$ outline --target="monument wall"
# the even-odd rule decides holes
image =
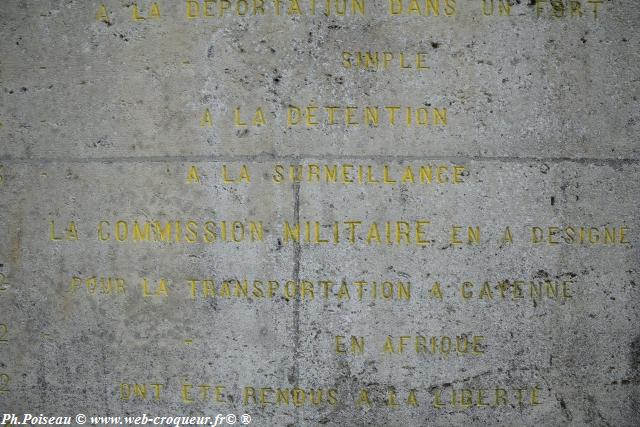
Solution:
[[[640,61],[640,10],[636,1],[485,0],[224,0],[158,1],[4,0],[0,10],[0,424],[124,425],[143,424],[197,425],[199,417],[211,417],[207,425],[298,426],[463,426],[636,426],[640,417],[639,249],[640,205]]]

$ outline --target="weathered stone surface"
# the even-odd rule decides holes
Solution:
[[[602,2],[594,18],[592,2],[580,1],[582,16],[571,16],[573,2],[519,2],[504,16],[482,16],[482,1],[457,1],[455,16],[446,16],[444,0],[439,16],[391,16],[386,1],[366,2],[366,16],[285,16],[258,16],[188,19],[184,2],[159,2],[160,18],[149,17],[152,2],[104,1],[109,22],[95,18],[102,2],[6,0],[0,7],[0,238],[0,397],[0,414],[63,416],[186,415],[251,414],[254,425],[636,425],[639,415],[640,319],[638,281],[640,211],[638,65],[640,10],[633,1]],[[394,60],[388,70],[345,69],[343,51],[404,52],[409,63],[422,51],[428,70],[402,70]],[[318,125],[287,124],[290,108],[316,112]],[[428,109],[429,126],[406,125],[404,107]],[[366,106],[380,106],[379,126],[364,125]],[[400,106],[396,124],[389,123],[387,106]],[[262,127],[250,124],[258,107],[265,113]],[[329,124],[326,107],[338,106],[336,124]],[[446,110],[446,123],[435,124],[435,109]],[[146,20],[132,21],[134,4]],[[456,339],[469,345],[456,352]],[[432,336],[441,350],[432,353]],[[451,338],[452,351],[441,348]]]

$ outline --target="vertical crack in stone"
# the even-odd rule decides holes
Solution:
[[[299,292],[296,292],[293,304],[293,365],[293,377],[295,382],[295,386],[298,387],[300,378],[299,376],[300,342],[300,297]],[[301,245],[299,241],[294,241],[294,254],[293,277],[296,283],[299,283],[300,271]],[[295,224],[300,224],[300,183],[296,182],[293,184],[294,200],[294,218]],[[295,425],[300,425],[300,412],[296,405],[295,414]]]

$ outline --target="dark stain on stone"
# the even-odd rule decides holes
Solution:
[[[630,359],[631,370],[635,373],[636,379],[640,379],[640,335],[638,335],[631,344],[630,348],[631,352],[631,361]]]
[[[556,399],[559,403],[563,413],[565,417],[570,422],[573,418],[571,411],[568,409],[566,404],[562,396],[556,394]]]
[[[533,278],[549,278],[549,274],[545,271],[541,269],[542,270],[538,270],[533,276]]]
[[[125,36],[126,35],[114,33],[113,35],[116,37],[118,37],[122,40],[126,42],[130,41],[128,40],[130,39]]]
[[[542,174],[547,174],[550,169],[549,165],[545,163],[544,163],[540,166],[540,170]]]

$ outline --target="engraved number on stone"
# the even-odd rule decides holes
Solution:
[[[4,342],[8,342],[7,336],[8,334],[8,328],[6,324],[0,324],[0,343]]]
[[[8,393],[9,391],[9,387],[10,379],[9,375],[5,374],[0,374],[0,393]]]

